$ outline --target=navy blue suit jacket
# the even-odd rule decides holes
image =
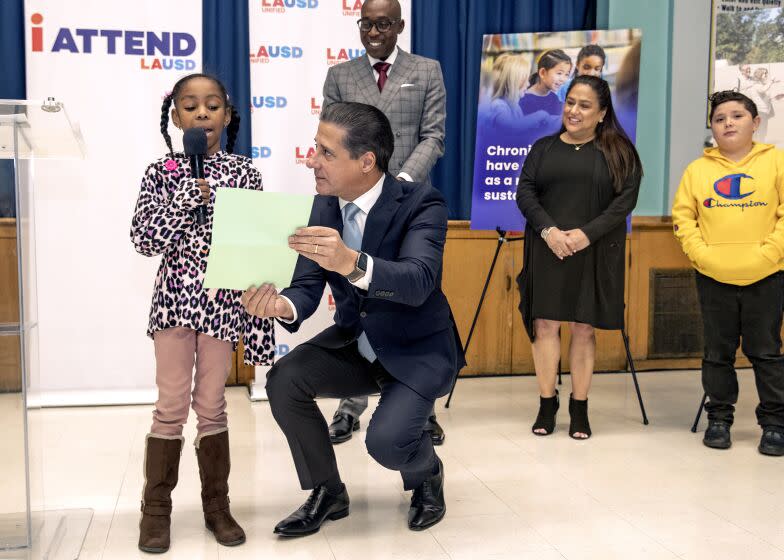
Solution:
[[[447,229],[447,208],[440,191],[423,184],[399,181],[386,174],[381,195],[367,217],[362,243],[362,251],[373,257],[373,276],[368,291],[357,289],[338,273],[327,271],[310,259],[299,256],[291,285],[280,293],[292,301],[297,310],[297,320],[292,324],[279,323],[292,333],[317,309],[326,283],[330,285],[336,306],[335,323],[307,342],[325,348],[339,348],[351,344],[364,331],[380,362],[392,376],[425,397],[434,399],[447,393],[456,374],[465,363],[459,336],[446,298],[441,289],[443,253]],[[330,227],[342,233],[342,217],[337,197],[316,195],[308,225]]]

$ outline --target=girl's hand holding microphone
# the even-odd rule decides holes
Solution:
[[[196,180],[200,190],[202,199],[201,204],[207,205],[210,201],[210,187],[206,179],[200,178]]]
[[[189,179],[179,183],[173,197],[172,204],[180,210],[191,211],[202,205],[208,205],[210,198],[210,187],[206,179]],[[196,182],[195,187],[192,181]]]

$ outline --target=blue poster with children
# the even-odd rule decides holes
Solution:
[[[524,230],[524,221],[516,203],[517,182],[524,162],[532,146],[538,139],[561,131],[570,85],[576,76],[585,75],[599,76],[609,83],[612,94],[612,103],[618,121],[631,140],[635,142],[641,39],[641,32],[637,29],[607,30],[485,35],[483,39],[472,198],[471,229],[518,231]]]

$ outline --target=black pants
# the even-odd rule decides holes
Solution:
[[[405,489],[410,490],[422,484],[433,472],[437,461],[430,436],[423,428],[433,408],[434,400],[423,397],[391,376],[377,361],[371,364],[358,353],[356,342],[344,348],[327,349],[308,344],[300,345],[276,363],[269,373],[266,388],[273,416],[287,438],[302,488],[311,489],[337,476],[338,472],[334,450],[329,438],[328,424],[314,401],[318,397],[342,398],[368,395],[380,391],[380,400],[368,426],[366,444],[369,454],[384,467],[401,472]]]
[[[781,342],[782,310],[784,306],[784,273],[778,272],[751,285],[739,286],[719,282],[697,272],[695,277],[702,312],[704,333],[704,357],[702,363],[702,382],[709,399],[705,407],[710,420],[719,420],[732,424],[738,395],[738,382],[734,366],[736,351],[742,338],[742,351],[752,363],[760,402],[755,412],[760,426],[784,426],[784,357],[781,353]]]

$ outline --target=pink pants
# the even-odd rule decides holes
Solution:
[[[155,332],[153,336],[156,360],[156,382],[158,389],[158,397],[153,414],[151,433],[168,436],[181,436],[191,404],[197,417],[197,432],[201,434],[227,427],[226,403],[224,393],[226,381],[230,372],[233,344],[183,327],[175,327]],[[193,376],[194,364],[196,369]]]

